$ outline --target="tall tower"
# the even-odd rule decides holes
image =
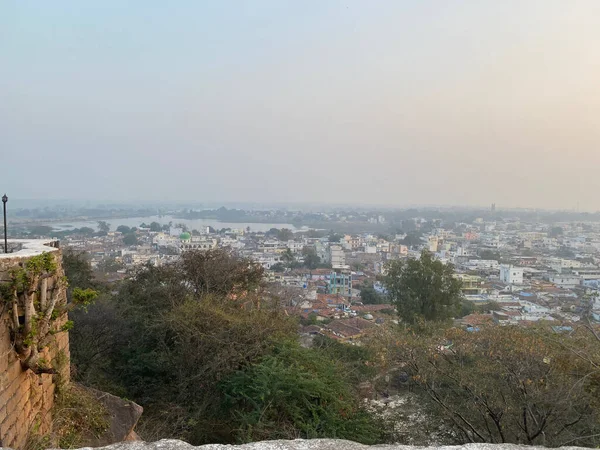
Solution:
[[[492,203],[491,207],[491,211],[493,214],[496,210],[496,204],[494,203]]]

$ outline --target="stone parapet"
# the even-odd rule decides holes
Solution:
[[[488,444],[476,443],[457,446],[440,446],[420,447],[404,445],[378,445],[370,446],[344,440],[327,439],[299,440],[278,440],[257,442],[240,445],[209,444],[200,446],[193,446],[180,440],[162,440],[150,443],[138,441],[120,443],[98,448],[105,450],[372,450],[490,450],[545,450],[545,447],[508,444]],[[559,447],[566,450],[583,450],[583,447]],[[84,447],[85,450],[92,449],[89,447]]]

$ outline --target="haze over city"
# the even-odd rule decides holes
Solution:
[[[569,1],[331,1],[125,2],[106,1],[4,2],[0,16],[0,144],[3,168],[2,187],[14,197],[128,201],[224,201],[471,205],[598,210],[600,147],[600,50],[600,1]]]

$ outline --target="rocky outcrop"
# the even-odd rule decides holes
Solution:
[[[369,446],[349,441],[330,439],[315,439],[313,440],[279,440],[258,442],[235,446],[233,445],[211,444],[199,446],[193,446],[180,440],[161,440],[153,443],[139,442],[128,442],[116,444],[102,448],[106,450],[192,450],[196,449],[207,450],[367,450],[374,449],[397,450],[415,450],[419,449],[442,450],[545,450],[544,447],[513,445],[515,444],[470,444],[459,446],[419,447],[403,445],[383,445]],[[580,447],[561,447],[567,450],[584,449]]]
[[[109,419],[109,428],[100,436],[84,436],[85,445],[91,447],[98,447],[107,446],[115,442],[132,441],[138,440],[137,434],[135,433],[134,428],[142,414],[143,409],[140,405],[105,392],[94,389],[81,386],[99,401],[106,409]]]

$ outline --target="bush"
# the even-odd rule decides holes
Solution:
[[[351,386],[342,374],[343,366],[334,363],[322,352],[304,348],[294,343],[286,343],[278,347],[273,354],[264,357],[261,362],[231,376],[222,382],[219,387],[224,393],[220,411],[225,424],[230,427],[234,442],[249,442],[267,439],[322,438],[332,438],[347,439],[368,444],[380,442],[382,438],[382,429],[369,414],[361,408],[358,400]]]

